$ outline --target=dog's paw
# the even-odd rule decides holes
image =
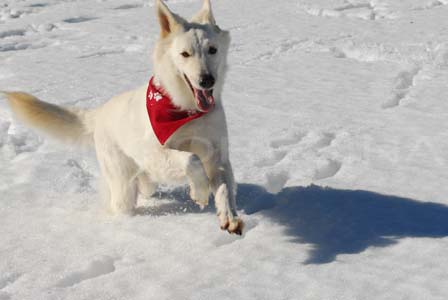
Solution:
[[[223,218],[222,219],[220,215],[220,226],[222,230],[226,230],[231,234],[233,234],[242,235],[242,234],[244,227],[244,222],[239,218],[229,218],[226,216],[227,217]]]
[[[190,189],[190,196],[193,201],[203,209],[204,208],[208,205],[209,199],[209,189],[204,187],[202,188],[197,188],[193,186],[191,186]]]

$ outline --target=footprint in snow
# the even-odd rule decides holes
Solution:
[[[7,273],[0,276],[0,290],[4,290],[3,289],[17,281],[20,277],[22,275],[15,273]]]
[[[272,140],[269,144],[270,148],[272,149],[270,155],[263,158],[256,162],[254,166],[261,167],[266,167],[273,166],[280,162],[286,157],[289,152],[285,150],[288,146],[292,146],[299,143],[305,135],[304,133],[300,132],[291,132],[285,136],[277,139]]]
[[[0,52],[18,51],[32,49],[39,49],[47,46],[49,45],[43,42],[33,43],[22,42],[16,41],[15,42],[5,43],[0,43]]]
[[[280,162],[287,154],[287,152],[282,150],[277,150],[273,152],[272,152],[270,156],[269,157],[265,157],[261,159],[255,163],[255,166],[260,167],[265,167],[272,166]]]
[[[407,97],[416,84],[416,80],[421,71],[421,67],[415,67],[415,68],[408,70],[403,71],[398,74],[395,79],[394,88],[393,88],[391,97],[386,100],[382,105],[382,108],[390,108],[394,107],[399,106],[402,101]]]
[[[39,136],[35,134],[30,131],[15,126],[9,122],[0,123],[0,147],[3,153],[7,153],[11,156],[14,157],[22,153],[29,152],[36,152],[43,143],[43,140]]]
[[[0,20],[6,21],[10,19],[16,19],[21,18],[27,15],[38,13],[41,9],[42,8],[46,6],[46,4],[40,3],[36,4],[32,4],[20,9],[18,8],[10,7],[6,4],[3,9],[0,9],[0,16]],[[0,8],[2,7],[2,4],[0,4]]]
[[[99,18],[93,17],[84,17],[80,16],[82,17],[76,17],[65,19],[62,21],[69,24],[74,24],[86,22],[94,20]]]
[[[136,3],[134,4],[127,4],[121,5],[117,7],[113,8],[116,10],[125,10],[139,8],[143,6],[140,4],[136,4]]]
[[[42,33],[51,31],[57,27],[57,26],[51,23],[31,24],[30,25],[28,30],[24,29],[13,29],[4,31],[0,31],[0,39],[10,40],[17,37],[22,37],[31,33],[35,33],[37,32]],[[25,50],[29,48],[34,48],[40,48],[46,45],[45,44],[31,45],[33,44],[16,42],[10,42],[12,43],[1,45],[0,49],[3,49],[3,52],[15,50]]]
[[[428,2],[423,5],[414,7],[413,11],[414,10],[427,10],[440,7],[441,6],[448,5],[448,1],[446,0],[433,0]]]
[[[294,160],[299,160],[303,159],[302,153],[306,153],[307,156],[312,155],[312,159],[317,161],[314,172],[309,175],[314,180],[319,180],[331,177],[336,175],[342,167],[342,163],[334,159],[320,158],[324,149],[331,146],[336,138],[335,134],[331,132],[311,132],[291,131],[282,137],[276,138],[269,143],[270,150],[270,155],[256,162],[255,165],[260,168],[267,167],[273,167],[284,160],[289,153],[293,153],[290,157],[290,161],[293,165]],[[284,169],[270,170],[266,173],[266,182],[265,186],[267,191],[271,193],[277,193],[281,191],[290,179],[289,172]]]
[[[335,134],[327,132],[324,133],[318,136],[318,138],[315,143],[313,147],[314,148],[318,150],[326,147],[330,146],[335,138]]]
[[[293,145],[299,143],[305,136],[305,134],[301,132],[291,132],[291,133],[287,135],[284,137],[276,139],[271,141],[270,146],[272,148],[276,149],[281,147]]]
[[[348,3],[335,7],[329,8],[331,7],[326,8],[313,5],[307,5],[299,4],[299,6],[302,10],[310,15],[320,17],[350,18],[368,20],[393,19],[397,17],[395,13],[389,9],[387,3],[383,3],[376,1],[364,1],[366,2],[352,3],[348,2]]]
[[[279,172],[270,172],[266,174],[266,179],[267,181],[265,185],[266,190],[270,193],[275,194],[280,192],[285,186],[287,182],[290,178],[289,173],[286,171],[281,171]]]
[[[46,7],[50,4],[46,3],[37,3],[29,5],[29,7],[34,8],[41,8]]]
[[[24,36],[26,34],[26,30],[20,29],[15,29],[13,30],[9,30],[1,32],[0,33],[0,39],[9,38],[9,37]]]
[[[71,168],[67,176],[66,180],[72,183],[73,186],[76,186],[76,192],[79,193],[88,192],[92,192],[96,189],[92,188],[91,182],[93,179],[93,175],[87,170],[85,166],[84,166],[75,159],[69,159],[65,164]],[[63,188],[66,189],[66,187]]]
[[[312,148],[317,149],[326,148],[324,147],[330,146],[333,141],[336,137],[334,133],[328,132],[321,133],[307,132],[309,133],[301,132],[293,132],[295,131],[289,133],[283,137],[275,139],[270,142],[270,147],[274,149],[278,149],[279,148],[283,149],[292,146],[300,144],[311,144]]]
[[[329,178],[334,176],[338,173],[342,166],[342,165],[339,161],[330,159],[326,159],[326,160],[319,162],[318,161],[317,167],[314,173],[313,179],[315,180],[319,180]]]
[[[319,180],[332,177],[336,175],[342,167],[342,163],[337,160],[333,159],[324,158],[322,159],[318,159],[316,163],[316,168],[312,177],[315,180]],[[318,153],[324,149],[331,146],[333,142],[336,138],[336,134],[329,132],[326,132],[315,135],[313,134],[310,139],[311,141],[311,148]]]

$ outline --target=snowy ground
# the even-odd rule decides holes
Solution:
[[[130,218],[109,216],[103,211],[97,188],[98,170],[93,151],[68,148],[37,135],[14,120],[4,101],[0,102],[0,300],[55,299],[291,299],[341,300],[363,299],[446,299],[448,292],[448,172],[448,0],[408,0],[348,1],[336,0],[214,0],[215,16],[223,28],[231,29],[230,69],[224,96],[231,136],[231,156],[239,186],[238,205],[247,224],[244,237],[231,236],[219,230],[212,208],[200,212],[181,190],[161,190],[158,197],[141,203],[140,215]],[[25,90],[53,103],[93,108],[112,96],[145,83],[151,74],[150,52],[158,32],[152,0],[0,0],[0,89]],[[181,15],[190,15],[201,6],[199,1],[171,0],[167,3]]]

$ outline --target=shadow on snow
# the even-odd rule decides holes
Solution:
[[[290,236],[294,242],[309,243],[314,245],[306,264],[321,264],[333,261],[338,254],[350,254],[359,253],[371,246],[382,247],[396,243],[398,239],[408,237],[442,238],[448,236],[448,207],[440,204],[420,202],[415,200],[384,195],[366,191],[341,190],[316,186],[286,188],[276,195],[269,194],[261,186],[246,184],[240,184],[238,188],[238,196],[239,208],[244,210],[247,215],[259,212],[286,227],[286,234]]]
[[[448,207],[440,204],[420,202],[415,200],[379,194],[367,191],[343,190],[319,187],[314,185],[307,187],[293,187],[285,188],[278,194],[270,194],[261,186],[249,184],[238,184],[238,209],[242,210],[248,215],[260,213],[285,227],[286,235],[290,236],[292,242],[311,244],[313,247],[305,264],[320,264],[332,262],[340,254],[351,254],[360,253],[370,246],[383,247],[396,243],[398,239],[408,237],[442,238],[448,236]],[[213,205],[209,205],[203,212],[189,199],[188,192],[184,189],[176,189],[170,192],[160,192],[158,196],[162,198],[169,198],[177,200],[153,208],[141,207],[138,214],[147,215],[163,215],[181,213],[214,213]]]

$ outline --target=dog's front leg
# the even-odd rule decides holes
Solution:
[[[204,207],[208,205],[208,201],[210,193],[209,184],[209,180],[203,165],[201,161],[197,155],[190,152],[181,151],[177,150],[171,150],[171,158],[176,165],[180,166],[184,176],[186,176],[189,182],[190,190],[190,196],[199,206]]]
[[[244,225],[241,219],[238,217],[236,209],[236,188],[232,168],[230,162],[227,161],[223,163],[209,163],[205,165],[210,177],[210,184],[212,191],[215,196],[215,203],[218,217],[220,221],[221,229],[226,230],[226,228],[229,232],[241,235]]]

